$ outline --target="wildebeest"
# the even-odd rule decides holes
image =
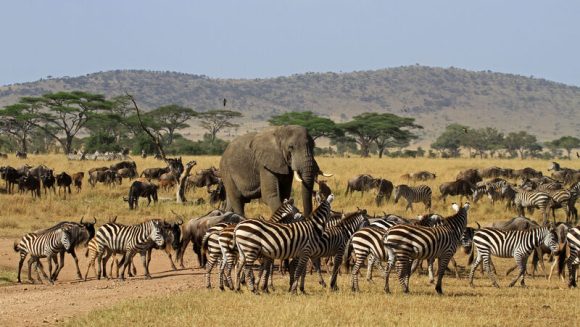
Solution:
[[[461,203],[463,196],[470,197],[473,193],[473,188],[474,186],[467,181],[462,179],[458,180],[444,183],[439,186],[439,189],[441,193],[440,199],[443,199],[444,204],[446,201],[446,196],[455,196],[459,194]]]
[[[172,187],[176,184],[178,183],[178,177],[175,173],[171,172],[170,172],[160,175],[159,178],[159,187],[165,189],[163,190],[167,190]]]
[[[316,201],[319,203],[324,199],[328,198],[329,195],[332,194],[332,191],[325,180],[317,180],[315,181],[318,185],[318,191],[313,191],[313,195]]]
[[[384,179],[379,179],[378,188],[377,186],[378,192],[376,198],[375,196],[375,201],[377,206],[380,206],[383,199],[385,199],[388,204],[390,198],[394,187],[392,182],[388,180]]]
[[[78,172],[72,175],[72,176],[74,187],[75,185],[78,194],[82,188],[82,181],[84,177],[84,172]]]
[[[116,171],[116,172],[119,179],[126,178],[127,178],[130,180],[131,180],[137,177],[137,173],[135,169],[133,168],[122,168]]]
[[[226,193],[225,188],[223,183],[220,178],[218,182],[217,186],[213,191],[209,191],[210,196],[209,199],[210,206],[211,205],[215,207],[217,203],[219,209],[225,209],[226,202]]]
[[[127,169],[131,169],[135,171],[136,172],[137,171],[137,167],[135,162],[133,161],[122,161],[111,165],[109,169],[115,171],[117,171],[124,168]]]
[[[150,180],[151,179],[157,179],[162,175],[169,172],[171,168],[167,167],[163,167],[165,168],[150,168],[144,169],[140,175],[140,177],[144,177]]]
[[[201,244],[203,237],[208,229],[216,224],[224,222],[225,223],[237,223],[245,219],[245,218],[231,212],[223,212],[219,210],[214,210],[201,217],[189,220],[188,223],[183,225],[182,230],[182,243],[177,255],[177,261],[179,261],[182,268],[184,268],[183,261],[183,256],[189,242],[193,242],[193,250],[196,254],[198,258],[199,266],[204,268],[205,262],[201,251],[202,249]]]
[[[345,195],[351,195],[353,191],[361,191],[361,196],[364,195],[364,192],[369,190],[378,186],[379,180],[375,178],[368,174],[362,174],[354,177],[348,180]]]
[[[134,181],[131,185],[129,191],[128,198],[123,199],[129,203],[129,210],[136,209],[138,206],[138,201],[139,197],[147,198],[148,201],[147,206],[149,206],[152,198],[155,204],[158,200],[157,190],[158,186],[150,182],[140,181]]]
[[[541,172],[529,167],[524,168],[516,170],[513,171],[513,177],[520,178],[539,178],[543,176],[542,172]]]
[[[7,159],[8,157],[9,156],[5,153],[0,153],[0,158]]]
[[[56,194],[56,191],[54,185],[56,181],[56,179],[54,175],[52,170],[50,170],[39,177],[42,182],[43,187],[45,191],[45,194],[47,194],[47,189],[52,189],[54,194]]]
[[[10,166],[6,166],[4,167],[0,167],[0,177],[6,181],[6,187],[7,193],[12,193],[13,191],[14,185],[17,185],[19,178],[23,175],[18,172],[18,170]]]
[[[401,176],[401,179],[414,182],[417,181],[424,181],[434,179],[436,178],[436,174],[431,172],[425,171],[419,171],[417,172],[405,174]]]
[[[501,177],[503,172],[502,168],[495,166],[479,169],[477,170],[480,177],[484,178],[488,178]]]
[[[465,169],[467,170],[460,171],[457,176],[455,180],[462,180],[466,181],[472,185],[475,185],[482,180],[481,176],[479,174],[478,170],[474,169]]]
[[[16,157],[20,159],[27,159],[27,154],[26,152],[16,151]]]
[[[219,180],[219,176],[218,171],[215,167],[209,167],[211,168],[200,170],[194,175],[188,177],[187,186],[192,188],[195,187],[206,187],[209,192],[212,185],[217,185]]]
[[[108,167],[95,167],[88,170],[88,175],[89,175],[94,172],[97,171],[105,171],[109,169]]]
[[[94,171],[89,174],[89,182],[93,188],[95,186],[97,182],[103,183],[103,184],[111,186],[115,184],[118,180],[118,177],[116,172],[112,170],[108,169],[104,171]]]
[[[58,188],[58,194],[60,195],[61,188],[63,188],[63,193],[66,199],[66,191],[68,190],[69,195],[71,193],[71,189],[70,185],[72,184],[72,177],[65,172],[59,173],[61,174],[56,175],[56,181]]]
[[[36,176],[30,175],[24,175],[26,176],[21,176],[18,180],[19,192],[21,193],[25,193],[26,191],[30,191],[32,196],[40,198],[41,196],[40,185],[40,181]]]

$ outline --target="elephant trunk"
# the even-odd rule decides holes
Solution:
[[[303,166],[298,167],[297,171],[299,175],[301,180],[302,190],[301,189],[303,204],[303,212],[306,217],[310,216],[312,212],[312,194],[313,190],[314,182],[317,173],[317,166],[313,158],[309,158]]]

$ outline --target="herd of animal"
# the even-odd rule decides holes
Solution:
[[[129,203],[130,210],[138,207],[138,197],[148,198],[148,204],[158,201],[158,188],[168,190],[176,185],[178,179],[184,168],[181,158],[167,159],[167,166],[158,168],[146,168],[138,175],[136,163],[128,160],[115,163],[109,166],[95,167],[90,169],[86,172],[78,172],[70,174],[65,171],[55,174],[55,170],[45,165],[32,166],[25,164],[20,167],[0,166],[0,176],[5,182],[5,193],[15,193],[15,186],[18,186],[18,193],[30,193],[32,197],[41,197],[43,188],[45,196],[50,192],[61,194],[66,198],[67,193],[72,194],[71,186],[75,187],[77,192],[81,191],[86,174],[89,185],[94,188],[98,183],[112,187],[122,184],[123,178],[132,181],[127,198],[122,198]],[[188,176],[186,188],[191,189],[198,187],[206,187],[209,194],[209,200],[212,204],[225,201],[225,196],[218,170],[213,167],[198,171],[195,175]],[[215,185],[215,189],[211,188]]]
[[[84,244],[89,262],[84,280],[92,267],[97,278],[125,277],[126,270],[130,277],[136,273],[132,261],[137,253],[141,254],[145,276],[149,277],[149,264],[152,249],[163,249],[169,257],[172,268],[176,269],[172,253],[176,253],[175,260],[183,268],[184,254],[190,243],[201,267],[206,267],[206,287],[211,287],[211,270],[218,267],[219,287],[240,290],[242,281],[254,292],[268,292],[271,286],[275,260],[280,260],[279,269],[289,275],[289,288],[291,292],[303,291],[308,262],[318,272],[320,285],[326,286],[320,267],[325,263],[331,273],[330,287],[336,291],[340,266],[351,266],[351,289],[358,292],[358,276],[363,265],[367,265],[367,279],[372,278],[373,267],[378,267],[386,277],[384,291],[389,292],[389,274],[395,270],[404,292],[409,292],[409,278],[422,261],[427,261],[430,282],[436,282],[436,292],[443,293],[442,281],[449,263],[455,265],[454,255],[460,245],[470,256],[469,282],[472,286],[474,274],[480,264],[489,276],[494,286],[499,287],[491,257],[514,258],[518,273],[508,286],[525,285],[528,258],[532,255],[534,266],[543,264],[545,255],[555,256],[559,274],[563,277],[568,268],[568,285],[576,288],[576,272],[580,247],[580,227],[574,227],[578,219],[575,203],[580,191],[580,172],[552,163],[550,178],[531,168],[516,170],[493,167],[485,169],[470,169],[459,172],[457,180],[440,184],[440,200],[444,202],[448,196],[466,197],[475,203],[485,196],[493,203],[501,201],[518,212],[519,217],[487,227],[468,227],[469,201],[461,205],[454,203],[450,206],[455,213],[448,217],[432,213],[411,219],[387,213],[380,217],[370,216],[364,208],[347,214],[333,209],[332,204],[335,196],[325,181],[318,180],[319,190],[314,194],[318,207],[309,215],[302,214],[291,199],[285,199],[280,207],[269,217],[247,218],[237,214],[216,209],[202,216],[188,220],[181,216],[173,224],[157,218],[134,225],[119,224],[115,218],[96,229],[96,221],[62,222],[50,228],[29,233],[14,244],[14,250],[20,253],[18,282],[25,259],[28,255],[28,277],[32,282],[31,269],[36,269],[51,283],[55,282],[64,263],[64,253],[70,253],[75,260],[78,277],[83,279],[76,259],[75,248]],[[407,209],[413,210],[412,204],[422,202],[428,212],[431,208],[432,192],[428,185],[395,185],[386,179],[365,175],[358,175],[348,181],[345,197],[356,191],[364,192],[376,189],[376,202],[388,201],[393,194],[395,204],[401,197],[407,201]],[[145,179],[133,182],[128,200],[131,209],[136,206],[135,198],[141,196],[156,198],[157,186],[150,181],[168,174],[180,174],[183,168],[180,158],[169,162],[166,168],[145,169],[141,174]],[[125,168],[129,179],[138,176],[134,162],[122,162],[103,169],[88,171],[90,183],[115,183]],[[23,178],[39,177],[45,187],[43,177],[51,175],[43,165],[23,171],[2,166],[2,178],[13,183],[8,177],[15,171]],[[413,183],[437,178],[434,173],[419,172],[402,176]],[[525,210],[541,209],[543,216],[543,225],[523,216]],[[213,167],[203,172],[211,177],[203,186],[219,185],[219,172]],[[555,222],[555,211],[558,207],[566,211],[566,222]],[[39,258],[47,258],[49,270],[45,272]],[[554,222],[548,222],[547,211],[552,210]],[[109,259],[121,255],[121,261],[113,260],[107,270]],[[259,274],[257,281],[253,273],[257,266]],[[116,275],[112,267],[116,262]],[[436,258],[438,267],[434,269]]]

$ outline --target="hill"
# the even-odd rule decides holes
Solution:
[[[185,73],[132,70],[119,70],[94,73],[83,76],[45,79],[34,82],[9,85],[0,87],[0,107],[12,103],[22,96],[39,95],[47,92],[63,90],[83,90],[112,96],[122,94],[126,91],[134,95],[145,110],[172,103],[190,106],[199,111],[219,108],[224,97],[228,99],[228,108],[244,113],[244,130],[265,126],[264,121],[273,115],[288,111],[310,110],[339,122],[347,120],[354,115],[367,111],[386,112],[413,117],[426,128],[421,136],[424,144],[432,140],[449,124],[455,122],[475,127],[493,126],[505,132],[525,130],[538,136],[540,140],[551,140],[563,135],[580,136],[580,88],[537,78],[486,71],[477,72],[454,68],[440,68],[420,66],[408,66],[381,70],[344,73],[308,73],[282,77],[262,79],[217,79]]]

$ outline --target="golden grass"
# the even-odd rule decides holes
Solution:
[[[352,295],[349,289],[350,277],[343,276],[338,279],[342,290],[335,294],[319,288],[314,276],[307,277],[307,296],[289,296],[286,291],[287,277],[275,276],[278,288],[270,295],[253,296],[246,291],[241,294],[203,290],[190,291],[166,297],[158,297],[125,303],[114,308],[95,311],[71,321],[70,325],[107,325],[121,321],[139,325],[172,324],[199,325],[303,325],[318,322],[323,325],[408,324],[441,326],[454,325],[541,325],[560,322],[573,322],[578,313],[577,304],[580,297],[578,290],[567,290],[564,282],[539,278],[528,280],[529,288],[493,289],[487,277],[482,279],[477,273],[476,288],[468,288],[466,279],[444,278],[444,296],[436,296],[433,286],[428,284],[426,276],[411,277],[411,295],[403,295],[395,278],[391,280],[392,295],[382,293],[383,280],[375,276],[376,283],[368,284],[361,278],[361,294]],[[28,231],[50,226],[58,221],[97,217],[99,225],[116,215],[120,223],[134,223],[153,217],[172,219],[171,210],[190,217],[200,216],[212,209],[209,205],[178,205],[174,203],[174,191],[160,191],[160,204],[147,207],[142,199],[138,210],[130,211],[122,199],[127,193],[130,182],[112,189],[101,185],[91,188],[85,178],[83,191],[73,194],[65,200],[57,195],[43,195],[42,199],[34,199],[29,195],[14,195],[0,194],[0,236],[16,238]],[[316,158],[324,171],[334,173],[334,177],[328,178],[328,183],[336,195],[333,209],[347,212],[366,207],[370,214],[396,213],[407,217],[425,212],[422,204],[415,204],[413,213],[404,211],[405,202],[395,205],[392,200],[378,208],[374,202],[374,192],[356,193],[351,197],[344,196],[347,180],[356,174],[367,173],[389,179],[395,184],[403,183],[399,176],[405,173],[421,170],[428,170],[437,173],[437,180],[425,183],[433,189],[434,198],[432,211],[446,215],[451,214],[450,203],[459,199],[451,197],[446,205],[439,201],[438,185],[443,182],[453,180],[459,170],[473,167],[480,168],[494,165],[513,168],[532,167],[546,172],[550,162],[537,160],[414,159],[343,158]],[[57,173],[64,170],[71,173],[109,164],[111,162],[77,161],[68,162],[62,155],[32,156],[27,162],[33,165],[42,163],[55,168]],[[469,213],[469,225],[474,226],[476,220],[484,225],[513,217],[515,213],[505,211],[502,205],[493,206],[485,200],[473,205]],[[183,157],[184,162],[194,159],[198,162],[196,169],[219,165],[219,157]],[[246,207],[248,216],[269,215],[269,208],[254,201]],[[140,172],[145,168],[165,166],[162,162],[151,158],[147,159],[135,158]],[[513,260],[496,260],[500,275],[513,264]],[[189,200],[208,197],[204,188],[187,195]],[[563,162],[563,166],[580,169],[580,161]],[[17,167],[25,162],[11,158],[7,163]],[[506,286],[509,281],[505,277],[499,280],[501,285]],[[465,257],[461,256],[458,263],[465,267]],[[540,212],[535,212],[534,218],[540,221]],[[296,200],[301,208],[300,197],[297,193]],[[559,219],[563,220],[563,212],[559,212]]]
[[[108,326],[121,320],[132,325],[159,325],[224,326],[248,325],[257,326],[302,326],[316,324],[325,326],[402,325],[437,326],[511,326],[516,325],[535,326],[575,322],[578,314],[577,304],[580,297],[579,290],[568,290],[561,281],[548,282],[543,278],[528,279],[529,288],[505,288],[509,279],[500,277],[503,288],[497,289],[491,287],[487,275],[483,280],[477,272],[476,288],[467,287],[467,278],[458,279],[447,275],[444,279],[444,296],[438,296],[424,275],[411,277],[411,294],[402,294],[395,277],[391,281],[392,294],[386,294],[382,291],[383,279],[376,275],[373,283],[361,282],[361,294],[352,294],[349,287],[350,275],[339,276],[340,291],[333,292],[323,289],[315,282],[315,275],[307,276],[307,295],[291,296],[286,290],[287,278],[276,275],[276,290],[270,294],[255,295],[244,289],[242,293],[226,291],[199,289],[169,296],[153,297],[137,301],[126,302],[109,309],[98,310],[69,321],[68,326],[88,325],[95,326]],[[513,264],[511,260],[496,260],[500,272]]]

